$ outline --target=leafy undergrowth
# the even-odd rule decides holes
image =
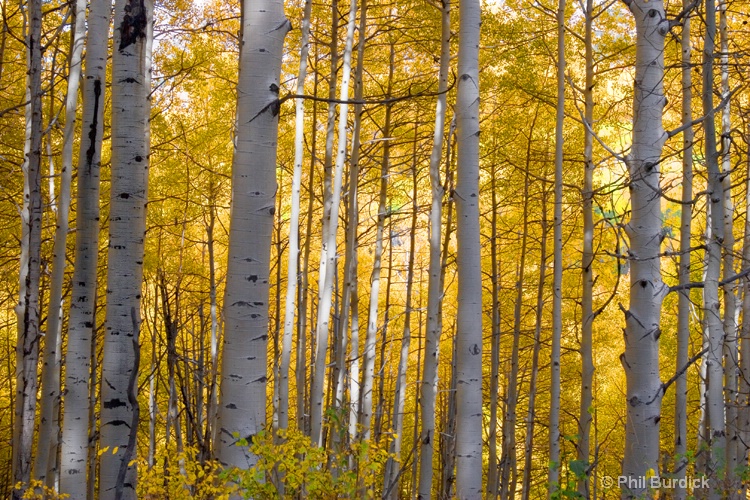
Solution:
[[[232,495],[259,500],[283,499],[304,497],[310,499],[348,498],[373,498],[375,490],[381,483],[385,464],[388,458],[387,442],[376,445],[365,442],[355,442],[337,452],[312,446],[309,436],[297,431],[280,431],[275,435],[269,431],[257,434],[249,448],[258,458],[257,464],[249,470],[225,469],[216,461],[199,462],[196,450],[188,450],[149,469],[143,464],[139,464],[138,498],[152,500],[168,498],[172,500],[194,499],[211,500],[228,500]],[[246,442],[239,441],[239,446],[248,446]]]

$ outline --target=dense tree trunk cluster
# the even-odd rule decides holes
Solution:
[[[0,496],[16,499],[253,498],[522,499],[537,498],[746,498],[750,455],[750,131],[746,85],[749,48],[747,0],[580,2],[379,1],[204,0],[187,5],[144,0],[5,1],[0,12],[0,427]]]

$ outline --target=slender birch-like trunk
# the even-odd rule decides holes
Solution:
[[[691,242],[692,236],[691,225],[693,210],[692,200],[693,194],[692,186],[693,180],[693,142],[694,132],[692,127],[687,127],[683,133],[682,142],[682,201],[680,227],[680,252],[678,273],[680,286],[690,282],[691,254]],[[686,477],[688,461],[687,452],[687,400],[688,396],[687,381],[687,372],[678,376],[675,382],[674,455],[675,477],[677,484],[673,492],[674,500],[684,500],[687,493],[686,488],[680,485],[680,481]],[[683,21],[681,44],[682,122],[683,126],[692,122],[692,92],[691,57],[692,53],[690,35],[691,16],[687,14]],[[678,370],[687,364],[689,355],[690,331],[690,289],[680,291],[678,296],[677,331],[677,353],[676,366]],[[683,9],[689,8],[690,0],[683,0]]]
[[[71,37],[71,50],[67,83],[66,102],[59,201],[57,208],[56,225],[54,244],[47,332],[45,337],[44,362],[42,369],[42,396],[40,410],[40,426],[35,467],[35,477],[50,487],[54,486],[57,463],[58,438],[59,432],[57,415],[59,411],[60,385],[60,356],[59,349],[62,314],[62,294],[65,266],[71,195],[72,165],[76,115],[85,29],[86,0],[77,0],[73,6],[73,14],[74,24]]]
[[[340,95],[337,154],[333,176],[333,184],[330,200],[330,210],[326,209],[323,227],[323,243],[319,284],[319,299],[316,332],[317,336],[314,369],[311,396],[311,438],[313,443],[322,446],[323,440],[323,420],[324,384],[326,376],[326,364],[334,281],[337,277],[336,268],[336,244],[343,172],[347,149],[347,124],[349,88],[351,73],[351,58],[357,11],[357,0],[352,0],[350,6],[345,49],[343,57],[342,77]]]
[[[560,406],[560,361],[562,326],[562,209],[563,157],[563,135],[565,104],[565,12],[566,0],[558,0],[556,17],[557,25],[557,57],[556,80],[557,85],[555,143],[554,180],[553,260],[553,296],[551,358],[551,391],[549,421],[549,445],[550,451],[548,479],[549,489],[547,494],[550,499],[560,488],[560,430],[559,426]]]
[[[366,38],[367,2],[362,0],[359,27],[359,38],[357,54],[357,66],[355,72],[355,100],[351,150],[349,164],[347,230],[345,248],[344,281],[343,300],[339,334],[340,346],[336,363],[339,368],[335,398],[337,407],[343,408],[345,404],[345,394],[347,379],[350,387],[349,405],[343,415],[342,421],[346,421],[348,412],[348,433],[351,440],[356,439],[356,425],[359,407],[359,343],[356,294],[358,285],[358,241],[359,209],[358,200],[360,167],[359,163],[361,142],[360,137],[363,108],[361,102],[363,94],[364,53]],[[349,364],[347,368],[347,329],[351,314],[351,341],[349,347]],[[337,437],[344,433],[336,433]]]
[[[747,463],[750,453],[750,279],[746,278],[742,281],[743,286],[742,319],[740,346],[741,353],[739,398],[738,405],[738,427],[740,438],[740,444],[738,448],[738,461],[743,464]],[[750,176],[748,175],[745,200],[746,204],[742,260],[743,268],[747,268],[750,263]],[[738,491],[743,499],[747,495],[747,486],[744,482]],[[745,134],[745,143],[750,145],[750,123]],[[746,173],[750,173],[750,155],[746,161]]]
[[[645,478],[650,470],[659,471],[659,427],[663,389],[659,374],[659,344],[661,307],[667,288],[662,281],[659,254],[663,237],[661,203],[659,195],[661,151],[666,137],[662,124],[662,110],[666,102],[663,90],[664,62],[664,38],[669,29],[662,0],[627,0],[627,4],[635,19],[636,31],[636,50],[632,148],[627,160],[630,181],[631,217],[625,227],[630,243],[630,295],[629,308],[624,310],[625,320],[625,351],[620,358],[626,377],[627,411],[625,447],[622,474],[628,478]],[[645,488],[623,488],[623,498],[639,497],[647,493]]]
[[[373,392],[375,372],[376,344],[377,338],[379,294],[380,290],[384,231],[385,220],[388,216],[386,205],[387,199],[387,191],[390,163],[390,141],[386,140],[383,145],[383,156],[381,161],[380,184],[375,246],[373,261],[373,268],[370,280],[370,292],[368,312],[368,323],[363,355],[363,376],[361,390],[361,400],[359,422],[361,429],[362,440],[366,441],[370,439],[373,399]],[[390,105],[386,105],[383,132],[384,139],[390,139],[392,110]],[[394,64],[390,64],[386,95],[390,96],[392,91]],[[389,59],[392,63],[394,56],[394,48],[391,42]],[[376,430],[380,428],[376,421]]]
[[[736,292],[737,282],[727,279],[734,275],[734,247],[735,241],[733,227],[735,212],[731,192],[732,170],[730,153],[731,143],[731,109],[729,99],[729,47],[727,13],[727,0],[720,0],[719,7],[720,66],[721,84],[721,99],[727,101],[722,110],[720,152],[724,212],[723,216],[724,236],[722,241],[723,253],[723,278],[725,282],[723,286],[724,312],[723,322],[724,338],[724,366],[726,438],[725,458],[727,479],[727,488],[733,498],[739,486],[737,475],[738,464],[746,468],[747,464],[738,462],[737,399],[739,362],[738,355],[738,329],[737,320],[738,308]]]
[[[524,464],[522,486],[522,500],[530,499],[534,432],[536,421],[536,408],[537,384],[539,365],[539,354],[541,347],[541,333],[544,315],[544,298],[547,263],[547,244],[548,230],[547,193],[546,188],[542,194],[542,212],[540,249],[541,253],[539,267],[540,271],[537,288],[536,317],[535,323],[534,338],[528,408],[527,412],[524,451]]]
[[[716,33],[715,4],[714,0],[706,0],[705,11],[706,30],[704,39],[702,100],[704,117],[704,153],[706,160],[708,179],[707,185],[710,208],[710,215],[707,223],[710,227],[710,234],[706,242],[707,263],[704,290],[704,319],[708,332],[708,350],[706,356],[706,389],[707,425],[706,434],[709,438],[709,456],[707,464],[708,477],[720,482],[726,472],[726,439],[723,356],[724,340],[724,331],[721,315],[719,295],[719,282],[721,271],[721,260],[722,242],[724,238],[724,202],[723,187],[716,141],[715,114],[713,107],[713,91],[714,57]],[[720,491],[712,488],[708,498],[720,499]]]
[[[489,453],[488,454],[487,495],[490,500],[494,500],[498,496],[499,478],[499,467],[497,453],[497,444],[499,380],[500,334],[500,278],[500,257],[498,253],[498,234],[497,230],[498,222],[497,179],[498,174],[496,163],[492,169],[491,186],[491,192],[492,204],[490,249],[491,253],[492,299],[492,309],[491,313],[492,325],[490,373],[490,416],[488,438]]]
[[[594,233],[593,206],[594,189],[593,184],[594,161],[593,156],[593,110],[594,106],[593,93],[594,84],[593,37],[593,0],[586,0],[584,41],[585,53],[584,119],[586,123],[584,127],[584,183],[582,193],[583,229],[581,314],[581,341],[580,345],[581,361],[581,393],[578,428],[577,459],[585,464],[586,472],[578,481],[578,492],[586,499],[590,498],[589,468],[590,462],[590,431],[593,409],[593,395],[592,390],[594,373],[593,354],[593,324],[595,317],[593,310],[593,289],[594,281],[593,266],[594,262],[593,237]]]
[[[519,393],[518,388],[519,353],[522,322],[522,308],[524,292],[527,249],[529,230],[529,189],[531,181],[530,174],[533,137],[539,110],[537,106],[530,126],[526,151],[526,159],[522,199],[523,207],[522,226],[520,231],[521,243],[520,253],[518,257],[516,281],[515,285],[516,291],[514,306],[513,337],[510,366],[510,371],[507,375],[507,385],[508,389],[502,429],[502,448],[500,482],[500,498],[504,500],[515,497],[515,488],[517,472],[516,436],[517,406]]]
[[[412,296],[414,276],[414,265],[416,245],[416,227],[418,211],[418,189],[416,160],[417,156],[417,130],[419,122],[415,120],[412,156],[412,212],[410,229],[408,269],[407,268],[404,326],[401,345],[392,413],[392,428],[393,436],[390,447],[390,456],[386,464],[384,479],[384,496],[393,500],[398,500],[400,492],[398,485],[401,469],[401,450],[403,438],[403,424],[406,393],[406,377],[411,339],[411,332]]]
[[[275,208],[276,182],[276,162],[279,106],[278,95],[284,38],[291,27],[284,14],[281,0],[243,1],[243,20],[237,110],[237,142],[234,153],[232,175],[232,206],[229,241],[229,253],[224,308],[225,325],[215,452],[217,459],[225,465],[248,469],[258,460],[246,447],[236,445],[238,438],[249,441],[264,428],[267,373],[268,316],[270,253]]]
[[[457,183],[455,193],[457,216],[457,241],[458,299],[456,354],[457,385],[456,446],[457,468],[456,487],[457,497],[462,500],[481,498],[482,490],[482,298],[479,214],[479,83],[478,57],[480,28],[480,2],[476,0],[464,0],[459,3],[460,18],[458,62],[458,85],[456,109],[458,156]]]
[[[107,449],[100,457],[99,499],[135,498],[136,468],[129,463],[136,457],[135,450],[138,415],[137,393],[140,315],[149,160],[148,130],[150,117],[148,49],[147,44],[153,9],[150,0],[117,0],[115,6],[114,54],[112,65],[112,173],[110,201],[106,323],[103,352],[101,402],[101,449]]]
[[[38,387],[37,376],[40,336],[40,294],[42,207],[41,174],[42,122],[42,95],[41,82],[42,60],[41,34],[42,30],[42,9],[41,0],[28,0],[28,31],[25,37],[26,42],[28,71],[27,76],[26,135],[24,169],[24,198],[21,216],[22,228],[19,299],[16,309],[18,324],[15,415],[13,461],[13,484],[21,483],[20,489],[13,488],[12,499],[20,499],[30,482],[31,474]]]
[[[436,440],[435,431],[435,405],[437,392],[439,351],[441,334],[440,307],[442,296],[441,236],[443,189],[440,180],[440,166],[445,132],[446,96],[450,59],[450,0],[442,0],[440,64],[438,78],[438,92],[433,139],[430,162],[431,205],[429,219],[429,272],[426,340],[423,372],[420,397],[421,415],[419,488],[419,499],[431,499],[433,476],[433,457]]]
[[[280,429],[287,429],[289,418],[289,373],[291,356],[297,282],[299,251],[299,221],[302,166],[304,158],[304,101],[301,97],[295,100],[295,150],[290,219],[288,263],[287,270],[287,285],[285,302],[284,325],[280,368],[278,376],[278,393],[279,397],[278,406],[278,425]],[[304,86],[307,73],[307,62],[309,50],[310,16],[311,16],[312,0],[306,0],[303,13],[299,72],[297,79],[296,93],[301,96],[304,92]]]

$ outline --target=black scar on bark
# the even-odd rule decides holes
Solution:
[[[120,52],[140,39],[146,37],[147,18],[144,0],[131,0],[124,6],[125,14],[122,22],[119,28],[121,37],[119,48]]]
[[[94,103],[93,118],[88,135],[89,141],[89,146],[86,152],[86,172],[89,173],[93,164],[93,160],[97,145],[98,113],[101,95],[101,81],[97,78],[94,82]]]

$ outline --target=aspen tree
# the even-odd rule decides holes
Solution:
[[[285,301],[283,336],[280,367],[278,377],[278,425],[280,429],[288,429],[289,393],[289,374],[293,331],[299,255],[299,222],[302,163],[304,159],[304,102],[303,98],[296,98],[295,103],[295,151],[293,171],[290,222],[288,262],[287,267],[287,287]],[[307,73],[307,63],[309,48],[310,21],[312,5],[312,0],[306,0],[303,13],[299,72],[297,78],[296,94],[300,95],[304,93],[304,86]]]
[[[738,423],[738,430],[740,434],[740,443],[738,451],[738,462],[745,465],[750,457],[750,279],[746,278],[742,281],[743,287],[742,316],[740,347],[741,351]],[[745,201],[746,205],[742,256],[743,268],[747,267],[750,262],[750,175],[747,176]],[[745,143],[750,145],[750,123],[745,133]],[[747,485],[743,483],[740,489],[740,494],[746,497]],[[746,172],[750,174],[750,155],[746,160]]]
[[[659,469],[659,427],[663,389],[659,374],[659,345],[661,306],[667,289],[661,278],[659,253],[663,237],[661,203],[659,195],[661,151],[666,137],[662,124],[662,110],[666,102],[663,90],[664,62],[664,38],[669,29],[662,0],[628,0],[626,3],[635,19],[636,33],[635,79],[633,113],[633,135],[631,152],[626,159],[630,182],[631,216],[625,228],[630,244],[630,306],[624,310],[626,326],[624,331],[625,351],[620,358],[626,377],[627,420],[622,475],[628,478],[643,478]],[[623,498],[641,497],[647,489],[636,487],[623,489]]]
[[[501,287],[500,266],[500,257],[498,253],[498,213],[499,209],[497,197],[497,165],[493,164],[490,184],[492,204],[490,248],[491,252],[492,300],[492,326],[490,370],[490,416],[488,438],[488,467],[486,491],[488,497],[494,499],[498,495],[499,479],[499,467],[497,453],[497,446],[499,374],[500,340],[500,316],[501,310],[499,296]]]
[[[347,148],[347,124],[349,88],[351,73],[351,58],[357,11],[357,0],[351,0],[345,47],[343,58],[342,77],[339,101],[338,143],[330,202],[325,211],[323,229],[323,245],[321,257],[321,269],[319,279],[319,299],[316,332],[317,337],[311,397],[311,441],[321,447],[323,441],[323,417],[324,385],[326,374],[326,363],[330,325],[330,317],[333,298],[333,287],[336,276],[336,244],[343,172]]]
[[[529,399],[526,422],[526,433],[524,447],[525,456],[523,473],[522,498],[528,500],[531,494],[531,482],[534,432],[536,420],[536,409],[537,383],[539,367],[539,355],[541,347],[541,333],[544,315],[544,297],[548,254],[547,253],[548,223],[547,206],[548,194],[545,188],[542,194],[542,212],[540,250],[539,276],[537,287],[536,315],[532,358],[531,377],[529,392]]]
[[[358,202],[360,167],[361,127],[363,108],[362,102],[363,94],[364,53],[366,45],[367,2],[362,0],[359,27],[359,40],[357,48],[357,64],[355,72],[355,100],[351,150],[349,166],[347,230],[345,248],[345,263],[343,301],[339,334],[341,345],[337,362],[339,369],[335,398],[337,405],[343,405],[345,388],[347,378],[349,383],[348,433],[350,441],[356,439],[359,408],[359,342],[357,290],[358,284],[358,241],[359,207]],[[349,367],[346,366],[347,330],[351,314],[351,341],[349,347]]]
[[[593,115],[594,101],[593,97],[594,79],[593,32],[593,0],[586,0],[584,16],[585,22],[584,42],[585,52],[584,121],[584,181],[582,193],[583,231],[581,315],[581,394],[578,427],[577,459],[585,464],[586,472],[578,481],[578,492],[586,499],[590,498],[590,488],[588,471],[590,454],[590,432],[593,408],[593,395],[592,391],[594,374],[593,353],[593,324],[595,317],[593,309],[593,289],[594,281],[593,266],[595,257],[593,248],[594,232],[593,205],[594,192],[593,183],[594,162],[593,155]]]
[[[256,434],[262,430],[265,423],[270,256],[276,189],[276,155],[279,103],[279,81],[284,39],[291,26],[284,14],[281,0],[243,1],[242,49],[240,54],[237,111],[237,140],[233,158],[232,179],[232,206],[229,240],[229,255],[224,303],[225,327],[215,450],[216,457],[222,464],[246,469],[252,467],[258,459],[245,447],[236,445],[240,438],[251,442]]]
[[[147,40],[151,25],[153,8],[150,0],[117,0],[115,7],[115,32],[112,66],[112,170],[109,223],[109,251],[108,256],[106,325],[103,350],[101,401],[101,449],[107,450],[100,456],[99,499],[135,498],[136,470],[130,461],[136,458],[136,436],[138,420],[137,384],[138,378],[140,311],[145,235],[149,156],[148,132],[150,112],[149,86],[150,72]]]
[[[707,187],[710,209],[708,220],[710,231],[706,241],[706,257],[707,263],[704,288],[704,319],[707,329],[708,350],[706,354],[706,411],[707,423],[706,434],[709,439],[709,454],[707,464],[707,475],[715,480],[722,480],[726,472],[726,427],[725,414],[723,354],[725,333],[722,322],[719,295],[722,243],[725,237],[724,215],[725,209],[722,179],[717,148],[713,96],[714,58],[716,31],[716,6],[714,0],[706,0],[705,11],[706,30],[704,39],[703,60],[702,102],[704,117],[704,152],[706,160],[708,180]],[[722,493],[714,487],[709,493],[709,499],[720,498]]]
[[[388,215],[386,205],[390,163],[390,141],[385,141],[383,145],[383,153],[379,181],[379,191],[375,247],[373,261],[373,267],[370,280],[370,291],[367,329],[363,355],[363,373],[361,391],[361,400],[359,420],[362,430],[362,440],[369,440],[371,433],[371,421],[373,410],[373,392],[375,373],[376,346],[378,325],[378,311],[382,264],[383,244],[385,222]],[[393,76],[394,46],[392,41],[389,47],[389,72],[386,95],[390,96],[392,92]],[[392,106],[386,105],[383,129],[383,138],[390,139],[391,129]],[[380,418],[376,415],[376,441],[379,437]],[[384,329],[388,321],[384,318]],[[382,388],[378,393],[382,395]]]
[[[735,281],[730,278],[734,275],[734,247],[735,241],[733,227],[735,210],[732,199],[732,171],[730,150],[732,140],[729,77],[729,41],[727,16],[728,0],[720,0],[718,5],[719,15],[720,65],[720,93],[722,100],[726,101],[721,114],[720,156],[724,211],[723,217],[724,235],[722,242],[723,258],[723,286],[724,312],[723,320],[724,340],[724,366],[726,438],[725,458],[728,490],[733,493],[739,485],[736,470],[739,464],[737,455],[738,449],[737,412],[738,368],[739,367],[737,338],[738,332],[737,318],[738,308],[736,292],[737,286]]]
[[[418,212],[417,155],[417,130],[419,122],[415,120],[412,156],[412,205],[411,222],[409,236],[409,253],[406,283],[406,290],[403,335],[400,349],[392,415],[392,431],[393,435],[390,445],[390,456],[386,464],[384,476],[384,496],[394,500],[398,500],[400,491],[398,484],[400,473],[401,450],[404,432],[403,427],[404,412],[406,393],[406,376],[411,338],[412,295],[414,283],[414,263],[416,247],[417,219]]]
[[[525,158],[526,162],[524,168],[524,181],[522,193],[523,206],[522,225],[520,229],[521,248],[518,256],[515,287],[516,293],[514,304],[513,337],[510,367],[510,371],[507,375],[507,394],[502,431],[503,443],[501,460],[500,487],[500,498],[504,500],[514,497],[517,477],[516,429],[517,415],[517,407],[519,394],[518,387],[519,353],[522,322],[522,309],[529,231],[529,190],[531,182],[530,174],[533,137],[539,113],[539,106],[537,106],[529,128]]]
[[[456,341],[457,404],[456,427],[456,493],[459,500],[478,499],[482,496],[482,296],[479,216],[479,73],[478,62],[481,9],[479,0],[462,0],[459,5],[458,91],[456,105],[456,115],[458,154],[457,183],[454,195],[457,213],[457,233],[458,307]]]
[[[62,312],[62,295],[65,267],[70,205],[74,138],[77,106],[85,28],[86,1],[78,0],[73,5],[73,27],[71,37],[71,49],[67,85],[60,188],[57,208],[54,244],[47,333],[45,339],[42,373],[42,394],[40,410],[40,427],[35,466],[35,477],[50,487],[54,486],[57,459],[59,424],[56,416],[59,412],[60,384],[60,343]]]
[[[441,333],[440,306],[442,295],[441,234],[443,189],[440,179],[440,163],[444,141],[447,98],[446,94],[450,60],[450,0],[441,0],[441,43],[438,79],[438,92],[432,148],[430,158],[430,168],[431,202],[429,220],[429,272],[426,338],[424,364],[420,395],[421,415],[419,486],[419,497],[423,499],[431,498],[433,474],[433,457],[436,440],[435,431],[435,407],[438,378],[438,357]]]
[[[31,476],[37,396],[37,367],[39,354],[40,330],[40,291],[42,208],[41,173],[42,115],[42,90],[41,86],[42,54],[41,38],[42,28],[42,9],[41,0],[28,0],[28,26],[25,34],[28,65],[26,99],[26,140],[24,148],[24,198],[21,213],[22,228],[19,299],[16,309],[18,324],[18,335],[16,363],[16,382],[15,419],[13,442],[12,475],[14,485],[21,482],[21,488],[13,490],[12,499],[20,499],[29,483]]]
[[[691,226],[692,217],[693,149],[693,128],[689,126],[683,131],[682,142],[682,201],[680,225],[680,251],[678,275],[680,285],[685,285],[690,282],[691,252],[690,253],[692,235]],[[675,475],[677,485],[673,493],[675,500],[684,500],[687,490],[680,484],[680,480],[686,477],[687,460],[687,374],[683,373],[675,380],[675,408],[674,437]],[[683,20],[681,43],[682,125],[689,125],[692,121],[692,103],[691,44],[690,35],[691,17],[688,13]],[[680,291],[678,296],[677,331],[677,356],[676,363],[677,369],[687,364],[689,353],[690,329],[690,289]],[[690,0],[683,0],[682,5],[683,9],[689,8]]]
[[[562,219],[563,147],[563,134],[565,103],[565,8],[566,4],[565,0],[558,0],[556,17],[557,25],[557,55],[556,78],[557,87],[555,137],[554,183],[553,259],[553,294],[551,364],[551,393],[549,419],[549,431],[550,465],[548,474],[549,498],[559,490],[560,477],[560,431],[559,426],[560,404],[560,358],[562,327]]]

